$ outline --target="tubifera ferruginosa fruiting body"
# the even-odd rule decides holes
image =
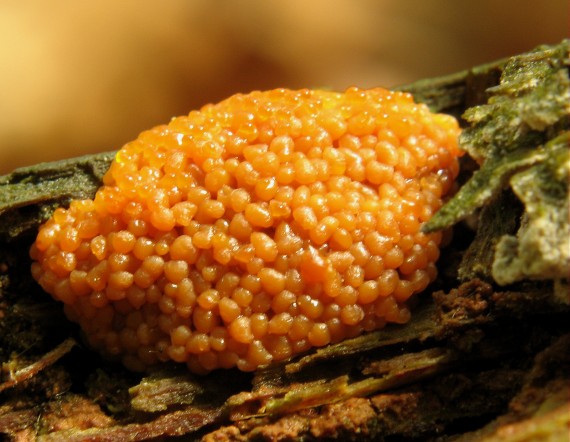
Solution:
[[[435,279],[441,233],[423,233],[421,227],[440,208],[458,173],[458,125],[454,117],[431,113],[425,105],[415,103],[409,94],[379,89],[364,90],[351,88],[342,93],[314,90],[276,90],[236,95],[145,132],[119,150],[94,199],[73,201],[68,209],[59,208],[41,228],[31,251],[33,276],[48,293],[65,304],[66,315],[81,326],[89,343],[107,356],[120,358],[129,369],[140,370],[168,359],[185,364],[195,373],[234,367],[247,371],[393,323],[405,323],[411,316],[405,302]]]

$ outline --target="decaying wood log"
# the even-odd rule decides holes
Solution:
[[[541,279],[528,274],[501,287],[492,275],[495,246],[504,235],[511,235],[531,220],[522,214],[529,200],[520,199],[522,184],[514,184],[515,193],[506,186],[485,203],[475,232],[469,222],[455,226],[455,235],[439,263],[440,277],[417,302],[411,322],[403,326],[393,326],[317,350],[252,374],[230,371],[198,377],[173,364],[144,375],[131,373],[102,359],[83,344],[78,329],[64,318],[60,306],[43,293],[30,277],[28,251],[37,228],[57,206],[69,204],[70,199],[92,197],[112,160],[113,152],[22,168],[0,179],[0,427],[0,435],[12,440],[79,441],[168,440],[240,441],[251,440],[383,440],[390,437],[408,440],[511,440],[564,440],[570,429],[570,302],[559,289],[568,283],[557,275]],[[445,77],[425,80],[402,87],[434,110],[461,117],[467,109],[516,94],[505,90],[505,71],[521,72],[528,64],[536,67],[538,84],[552,73],[560,77],[556,87],[568,87],[568,40],[556,46],[542,48],[509,61],[504,60]],[[568,132],[568,113],[542,127],[539,149]],[[478,167],[476,162],[466,157],[461,182],[467,181]],[[549,165],[544,156],[532,162]],[[480,114],[471,110],[471,124]],[[545,95],[531,100],[549,100],[552,96]],[[537,106],[542,113],[549,105]]]

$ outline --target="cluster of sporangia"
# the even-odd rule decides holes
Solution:
[[[441,234],[425,234],[420,229],[441,205],[458,173],[458,123],[450,116],[430,113],[424,105],[415,104],[410,95],[381,89],[363,90],[352,88],[343,93],[307,90],[292,91],[283,89],[234,96],[218,104],[205,107],[142,134],[119,151],[94,199],[73,201],[68,209],[59,208],[41,229],[31,251],[33,276],[44,289],[65,304],[66,316],[80,324],[90,344],[107,355],[120,357],[127,367],[137,371],[163,360],[182,362],[197,374],[232,366],[246,371],[392,323],[405,323],[411,317],[405,300],[424,289],[435,277]]]

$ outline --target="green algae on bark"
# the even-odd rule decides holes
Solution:
[[[497,245],[492,271],[494,279],[500,284],[504,285],[523,279],[551,279],[555,280],[567,278],[570,261],[570,226],[568,218],[569,209],[568,200],[568,184],[570,164],[569,145],[569,131],[545,144],[548,154],[546,159],[535,166],[515,174],[511,179],[511,185],[514,192],[524,204],[526,210],[517,235],[504,235]]]
[[[485,263],[480,260],[463,261],[459,276],[466,280],[475,276],[493,278],[497,283],[504,285],[527,279],[553,280],[558,284],[567,279],[570,262],[570,229],[568,217],[568,180],[569,158],[568,151],[570,122],[569,39],[555,46],[542,46],[529,53],[513,57],[505,65],[500,84],[489,89],[490,96],[488,103],[468,109],[462,117],[471,125],[464,130],[460,138],[461,145],[481,166],[457,193],[426,225],[426,231],[433,231],[449,227],[485,205],[485,209],[504,200],[497,196],[505,189],[511,189],[525,207],[522,216],[514,232],[505,232],[501,226],[512,223],[512,211],[498,212],[484,209],[479,220],[479,238],[474,242],[480,250],[495,250]],[[472,252],[465,255],[481,258],[481,254]],[[480,232],[485,229],[489,230],[482,239]]]

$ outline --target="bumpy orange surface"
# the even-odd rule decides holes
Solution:
[[[161,361],[185,362],[193,372],[203,373],[221,367],[248,370],[384,326],[387,322],[404,323],[411,317],[405,301],[435,279],[441,234],[422,234],[421,227],[440,206],[458,172],[457,123],[452,117],[430,113],[425,106],[414,103],[410,95],[381,89],[363,90],[352,88],[343,93],[283,89],[234,96],[146,132],[120,149],[94,200],[73,201],[69,209],[58,209],[41,228],[31,251],[34,277],[48,293],[64,303],[67,316],[81,325],[90,344],[107,355],[120,357],[126,366],[137,371]]]

